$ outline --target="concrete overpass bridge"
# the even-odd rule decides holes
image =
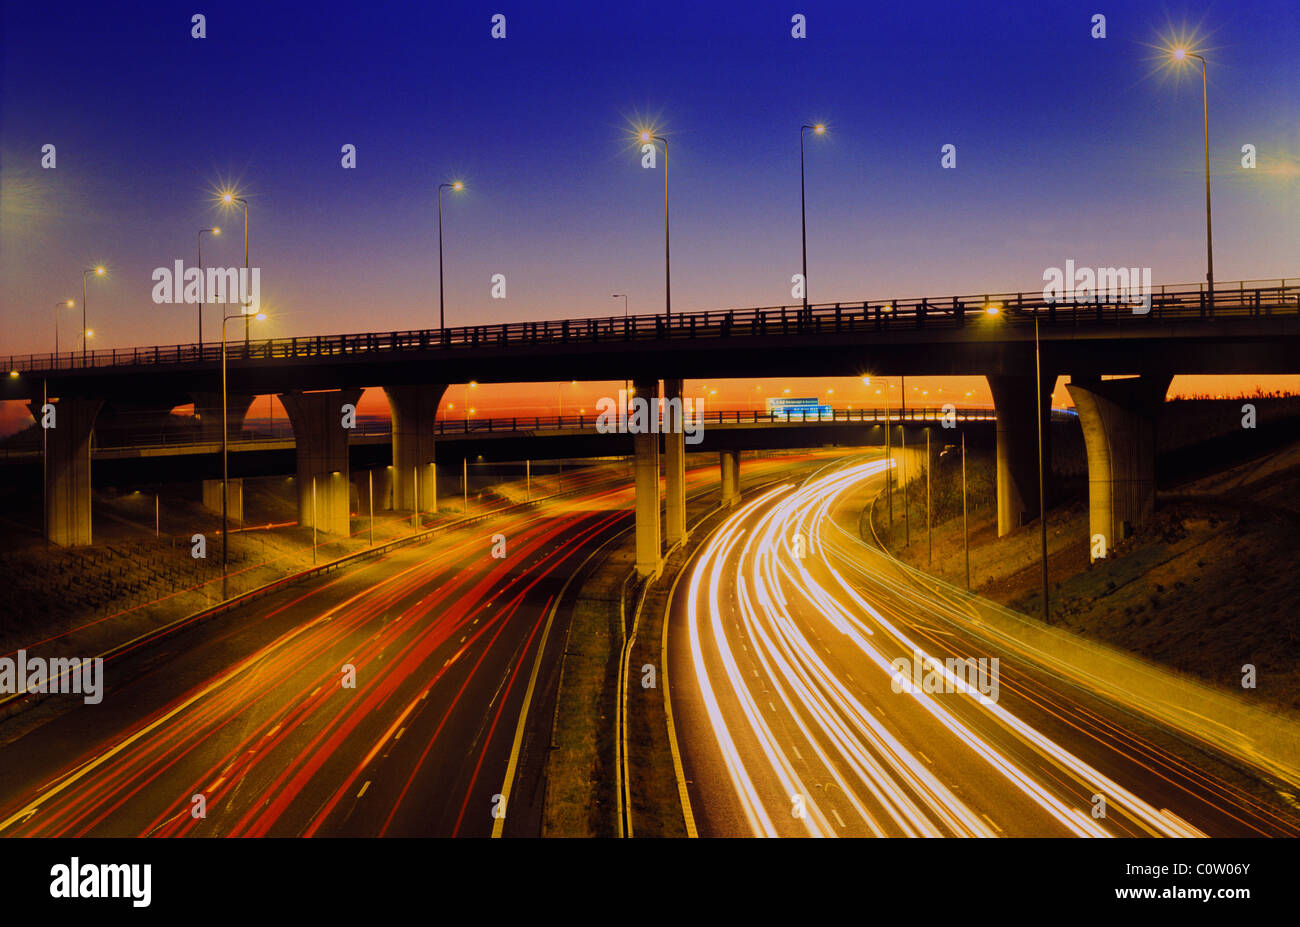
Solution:
[[[920,429],[942,427],[942,420],[969,433],[985,431],[980,441],[991,446],[995,416],[988,408],[960,408],[947,415],[941,407],[914,407],[903,409],[828,409],[822,414],[795,411],[785,415],[767,412],[712,410],[701,415],[701,442],[685,445],[688,453],[717,453],[724,466],[741,452],[807,447],[884,445],[886,421],[898,430],[914,433],[907,441],[915,449],[921,445]],[[630,456],[633,452],[632,436],[603,434],[592,415],[437,420],[434,427],[439,445],[439,466],[460,473],[462,460],[475,464]],[[136,434],[127,442],[107,445],[91,442],[92,484],[102,487],[148,483],[203,482],[211,497],[220,481],[220,441],[197,441],[187,432]],[[359,506],[368,498],[371,477],[377,500],[393,500],[392,431],[390,422],[362,421],[348,435],[349,467]],[[229,442],[231,480],[294,473],[297,443],[290,427],[268,434],[243,434]],[[0,448],[0,466],[9,466],[10,479],[38,479],[42,460],[40,448]],[[240,486],[232,489],[232,510],[240,511]],[[401,508],[387,501],[381,508]]]
[[[345,530],[347,515],[348,432],[341,427],[340,406],[358,399],[364,387],[379,386],[387,392],[393,417],[393,459],[403,508],[435,497],[436,410],[448,383],[633,380],[638,395],[680,399],[684,378],[896,375],[984,375],[991,385],[997,417],[999,532],[1006,533],[1037,516],[1036,410],[1059,374],[1068,374],[1088,449],[1092,533],[1105,536],[1108,548],[1143,520],[1154,505],[1154,417],[1174,374],[1300,374],[1300,278],[1221,284],[1211,296],[1202,284],[1158,287],[1144,306],[1108,297],[1072,302],[1048,301],[1041,291],[703,311],[661,315],[575,319],[259,340],[230,347],[228,417],[237,429],[255,394],[279,393],[294,429],[300,489],[314,480],[343,485],[320,503],[322,530]],[[65,545],[89,541],[90,434],[103,414],[193,402],[200,419],[219,440],[221,410],[219,346],[174,345],[11,357],[0,398],[27,400],[39,407],[42,396],[56,397],[57,428],[49,431],[46,494],[50,539]],[[660,435],[632,437],[638,467],[638,562],[646,572],[657,567],[660,548],[657,495]],[[664,435],[668,492],[664,536],[673,544],[684,529],[683,435]],[[1035,375],[1035,335],[1041,345],[1041,378]],[[311,506],[300,496],[303,524],[312,523]]]

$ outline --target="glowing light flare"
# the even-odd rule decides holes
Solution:
[[[1149,59],[1151,69],[1163,77],[1178,79],[1183,75],[1199,69],[1189,68],[1188,64],[1195,64],[1198,58],[1208,58],[1213,51],[1208,42],[1208,34],[1199,26],[1176,26],[1169,24],[1153,43],[1145,43],[1150,52]]]
[[[660,113],[652,114],[637,114],[626,119],[625,138],[629,150],[639,151],[645,144],[654,144],[665,137],[664,121]]]

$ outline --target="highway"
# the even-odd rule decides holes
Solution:
[[[123,665],[106,665],[107,693],[101,705],[76,705],[0,746],[0,836],[366,836],[537,835],[540,831],[556,684],[568,615],[564,588],[602,544],[631,526],[632,489],[622,478],[594,482],[577,494],[483,522],[431,542],[402,548],[362,566],[296,584],[166,640]],[[687,492],[717,493],[717,467],[688,470]],[[755,461],[752,473],[778,472],[785,461]],[[506,557],[492,557],[493,534],[506,538]],[[350,687],[345,666],[356,672]]]
[[[701,836],[1300,836],[1300,815],[1292,808],[1160,742],[1080,690],[1081,680],[1060,678],[979,636],[978,618],[963,601],[922,586],[859,537],[859,515],[883,482],[883,460],[857,457],[799,482],[790,480],[747,500],[702,544],[679,580],[669,605],[665,663],[675,732],[693,825]]]

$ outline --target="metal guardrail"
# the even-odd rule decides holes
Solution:
[[[1037,315],[1053,327],[1136,326],[1213,318],[1300,313],[1300,279],[1280,279],[1217,284],[1211,299],[1204,284],[1165,285],[1152,290],[1150,310],[1139,315],[1127,301],[1048,302],[1041,291],[847,302],[750,308],[674,313],[669,319],[661,315],[621,316],[491,324],[440,329],[313,336],[227,343],[228,359],[256,361],[298,358],[341,357],[515,345],[542,345],[839,333],[965,327],[992,305],[1000,306],[1004,323],[1025,324]],[[221,361],[220,344],[189,344],[47,354],[10,355],[3,368],[20,375],[97,368],[181,365]]]
[[[525,433],[544,431],[588,430],[596,428],[597,415],[579,415],[437,420],[434,424],[435,436]],[[701,413],[701,426],[736,425],[772,425],[830,423],[873,423],[885,421],[885,409],[833,409],[828,413],[804,413],[798,409],[779,412],[714,411]],[[169,432],[161,434],[143,434],[129,444],[96,443],[92,451],[154,450],[162,448],[219,445],[219,439],[195,440],[193,435]],[[887,411],[891,422],[937,421],[945,414],[941,406],[904,409],[892,408]],[[292,429],[286,429],[283,433],[243,436],[231,441],[230,448],[237,451],[263,445],[282,444],[293,441]],[[391,423],[360,423],[349,437],[386,437],[391,435]],[[993,409],[967,408],[954,411],[956,421],[994,420],[995,416]],[[0,449],[0,458],[39,456],[39,449]]]

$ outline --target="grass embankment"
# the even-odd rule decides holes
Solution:
[[[0,613],[0,655],[44,642],[64,653],[95,654],[215,604],[222,600],[220,516],[185,494],[185,486],[164,486],[159,489],[157,537],[154,492],[96,491],[94,498],[94,546],[76,548],[49,547],[32,528],[7,533],[0,547],[0,579],[7,591]],[[231,527],[227,589],[232,596],[370,546],[370,518],[353,515],[350,537],[318,534],[297,524],[297,500],[292,484],[281,477],[245,481],[245,528]],[[412,514],[376,511],[373,542],[379,544],[414,533]],[[470,514],[513,501],[524,492],[505,484],[505,495],[475,487],[470,500]],[[447,498],[440,514],[421,513],[424,528],[460,518],[461,499]],[[556,476],[534,477],[531,492],[535,499],[556,491]],[[203,534],[206,557],[193,557],[194,534]]]
[[[1154,517],[1100,561],[1089,563],[1087,505],[1078,501],[1049,512],[1049,578],[1052,622],[1244,695],[1264,707],[1300,711],[1300,572],[1295,569],[1295,551],[1300,544],[1300,443],[1261,458],[1188,483],[1160,496]],[[970,518],[971,582],[975,592],[1034,617],[1041,612],[1040,530],[1037,521],[999,540],[992,506],[984,504]],[[935,526],[933,561],[929,558],[924,529],[924,509],[912,509],[911,545],[904,545],[897,510],[893,530],[884,532],[889,547],[905,561],[961,586],[965,582],[961,511]],[[1256,667],[1257,689],[1242,689],[1243,665]],[[881,501],[874,509],[877,527],[888,521]]]
[[[547,792],[543,834],[547,836],[615,836],[618,830],[615,721],[619,663],[625,626],[630,631],[637,602],[637,584],[628,582],[624,601],[624,584],[634,563],[635,537],[630,532],[621,545],[615,545],[579,594],[565,655],[557,701],[552,748],[547,770]],[[716,491],[687,502],[688,543],[666,558],[662,572],[647,592],[629,661],[627,728],[633,832],[636,837],[687,835],[670,751],[663,696],[662,651],[663,621],[672,582],[697,547],[732,509],[719,509]],[[741,482],[744,491],[786,472],[799,477],[848,450],[802,458],[793,469],[772,459],[743,459]],[[656,688],[642,687],[642,667],[654,666]]]

